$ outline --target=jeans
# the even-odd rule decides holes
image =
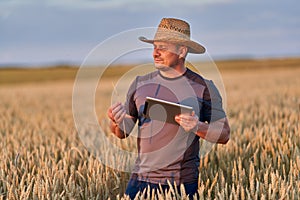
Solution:
[[[127,195],[131,198],[129,199],[134,199],[137,193],[140,192],[140,194],[143,193],[144,189],[147,189],[149,185],[151,191],[150,192],[150,196],[152,193],[152,189],[154,189],[156,190],[155,195],[158,189],[159,192],[160,190],[159,184],[149,183],[151,182],[140,181],[135,178],[131,178],[128,183],[125,193]],[[198,183],[197,182],[193,183],[183,184],[184,186],[186,195],[189,195],[189,197],[191,200],[196,193],[197,195]],[[169,185],[161,185],[162,190],[164,191],[169,189]],[[177,186],[177,190],[179,193],[180,195],[180,186]],[[147,195],[147,191],[146,190],[145,195]],[[144,197],[147,198],[147,196]],[[151,198],[151,197],[152,196],[148,197]]]

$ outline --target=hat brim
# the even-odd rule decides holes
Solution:
[[[189,53],[200,54],[206,53],[204,52],[206,51],[205,47],[198,43],[191,40],[183,40],[171,38],[157,39],[148,39],[145,37],[141,36],[140,38],[139,36],[139,40],[143,42],[150,43],[152,44],[157,41],[158,42],[168,42],[178,44],[185,46],[187,46],[189,50],[188,51]]]

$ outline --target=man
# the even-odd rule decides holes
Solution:
[[[153,52],[154,63],[157,70],[144,76],[138,76],[131,85],[128,91],[125,105],[119,102],[116,103],[108,109],[108,115],[111,120],[110,129],[118,138],[126,138],[130,133],[138,120],[138,135],[137,139],[138,147],[138,156],[136,163],[126,190],[126,194],[133,198],[140,192],[147,188],[161,190],[169,189],[170,184],[175,186],[180,192],[180,185],[183,185],[187,194],[191,197],[197,193],[198,186],[199,148],[199,139],[202,138],[211,142],[225,144],[229,139],[230,130],[227,118],[222,106],[222,100],[220,95],[212,81],[208,81],[198,74],[185,67],[185,59],[188,53],[204,53],[206,48],[190,39],[190,27],[188,23],[180,19],[168,18],[163,18],[159,25],[157,31],[153,40],[149,40],[143,37],[138,38],[142,41],[153,44],[154,47]],[[187,105],[193,107],[193,113],[179,113],[175,118],[176,123],[169,123],[165,121],[146,118],[143,113],[145,106],[146,97],[153,97],[172,102]],[[163,115],[167,115],[166,111],[160,108],[153,111]]]

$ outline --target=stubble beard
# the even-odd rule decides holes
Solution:
[[[170,70],[171,67],[169,66],[157,63],[155,63],[155,68],[161,71],[166,71]]]
[[[156,69],[157,69],[164,72],[171,71],[171,70],[175,70],[175,67],[177,63],[174,63],[174,65],[167,65],[160,63],[154,63]]]

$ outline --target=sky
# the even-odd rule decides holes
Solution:
[[[140,30],[147,30],[150,26],[154,31],[162,17],[173,17],[183,19],[189,22],[191,26],[191,38],[205,46],[209,55],[214,59],[247,58],[292,57],[300,55],[300,1],[291,0],[180,0],[96,0],[0,0],[0,66],[19,65],[33,66],[38,65],[65,64],[81,64],[95,48],[102,48],[108,54],[103,56],[99,55],[99,62],[106,57],[118,57],[115,50],[138,42],[138,47],[153,48],[147,44],[125,38],[124,32],[131,32],[139,36]],[[135,61],[146,59],[151,59],[151,50],[128,56],[128,60]],[[149,31],[148,38],[153,37],[154,32]],[[100,45],[106,42],[110,41],[109,45]]]

